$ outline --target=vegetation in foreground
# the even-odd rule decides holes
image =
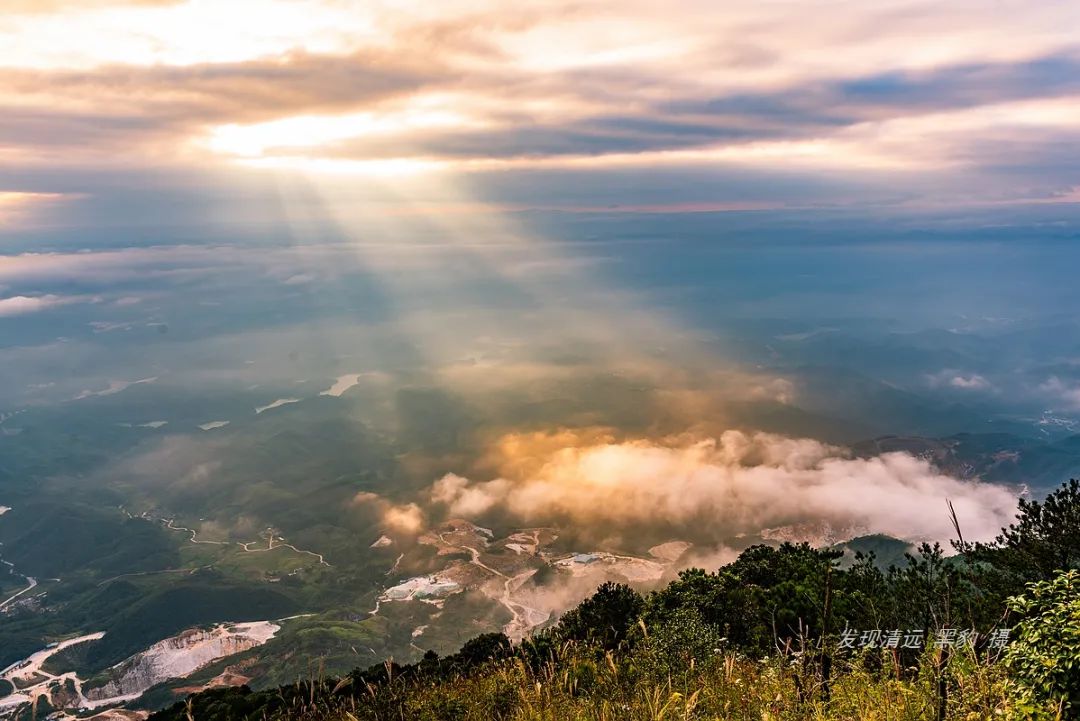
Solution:
[[[452,656],[440,658],[430,651],[417,665],[386,663],[336,679],[313,678],[273,690],[254,692],[245,687],[200,692],[151,717],[159,721],[238,719],[451,720],[782,719],[1070,719],[1080,715],[1080,483],[1072,480],[1042,502],[1021,502],[1018,520],[990,544],[955,543],[960,555],[947,559],[940,547],[924,546],[902,566],[882,573],[868,556],[840,569],[838,552],[788,544],[775,548],[755,546],[715,573],[689,569],[667,587],[644,597],[625,585],[608,584],[563,617],[557,625],[514,648],[501,633],[477,637]],[[925,633],[921,644],[889,643],[890,630]]]

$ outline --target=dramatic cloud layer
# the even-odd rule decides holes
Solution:
[[[5,12],[12,14],[46,14],[64,11],[126,6],[149,6],[175,4],[183,0],[6,0],[4,7]]]
[[[20,192],[30,170],[98,172],[149,167],[207,167],[233,163],[308,171],[397,172],[435,169],[516,174],[551,168],[573,171],[581,185],[589,172],[630,167],[706,168],[740,177],[749,169],[777,176],[799,169],[809,177],[751,200],[791,205],[807,202],[822,179],[849,181],[851,194],[832,194],[826,202],[844,205],[881,199],[859,192],[860,181],[885,179],[904,202],[1031,202],[1074,198],[1080,170],[1061,150],[1078,142],[1075,120],[1080,104],[1080,53],[1075,42],[1080,13],[1075,4],[1005,0],[991,9],[974,0],[939,6],[841,1],[824,13],[815,3],[725,3],[722,7],[686,0],[673,6],[650,1],[500,4],[484,0],[453,0],[435,5],[344,0],[236,0],[226,3],[174,0],[18,1],[0,28],[0,156],[14,172],[10,190]],[[729,190],[718,186],[709,201],[723,204]],[[654,198],[620,198],[621,202],[657,203]],[[100,193],[91,182],[75,190]]]
[[[1015,515],[1016,497],[1003,487],[954,479],[937,471],[927,461],[899,452],[872,458],[852,458],[841,449],[811,440],[729,431],[715,439],[663,445],[645,441],[595,444],[561,448],[518,479],[471,480],[451,473],[432,484],[429,500],[453,517],[505,516],[527,524],[571,521],[576,527],[624,534],[659,528],[682,528],[720,540],[775,527],[798,526],[828,527],[847,537],[868,533],[885,533],[902,539],[947,541],[955,536],[945,501],[951,501],[967,539],[990,539]]]

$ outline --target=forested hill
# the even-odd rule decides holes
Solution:
[[[754,546],[714,573],[692,568],[664,588],[644,597],[626,585],[607,584],[548,629],[515,647],[501,633],[479,636],[448,658],[428,652],[421,662],[404,666],[389,661],[338,679],[313,678],[273,690],[254,692],[245,687],[204,691],[150,717],[156,721],[215,721],[227,719],[630,719],[904,719],[1077,718],[1080,708],[1080,483],[1070,481],[1041,502],[1021,501],[1017,520],[991,544],[954,543],[957,555],[947,556],[941,547],[924,545],[901,565],[882,572],[871,556],[861,555],[847,569],[838,566],[839,551],[802,545]]]

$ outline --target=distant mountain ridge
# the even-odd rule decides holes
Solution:
[[[870,457],[890,452],[906,452],[931,462],[942,471],[959,478],[1026,486],[1036,493],[1051,488],[1062,479],[1080,475],[1080,434],[1056,440],[1042,441],[1007,433],[961,433],[941,438],[926,438],[915,436],[885,436],[854,444],[851,449],[860,457]]]

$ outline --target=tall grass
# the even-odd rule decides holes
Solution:
[[[734,652],[718,652],[699,662],[695,659],[676,672],[660,673],[633,654],[618,656],[567,643],[540,664],[516,658],[490,665],[484,672],[425,683],[403,683],[356,689],[346,684],[312,683],[308,694],[298,694],[287,708],[280,708],[272,717],[317,721],[657,721],[721,720],[728,721],[822,721],[829,720],[888,721],[970,721],[1012,717],[1004,671],[995,661],[958,648],[945,659],[931,647],[916,664],[903,668],[895,655],[886,651],[871,651],[845,661],[832,673],[827,699],[816,667],[797,653],[753,660]]]

